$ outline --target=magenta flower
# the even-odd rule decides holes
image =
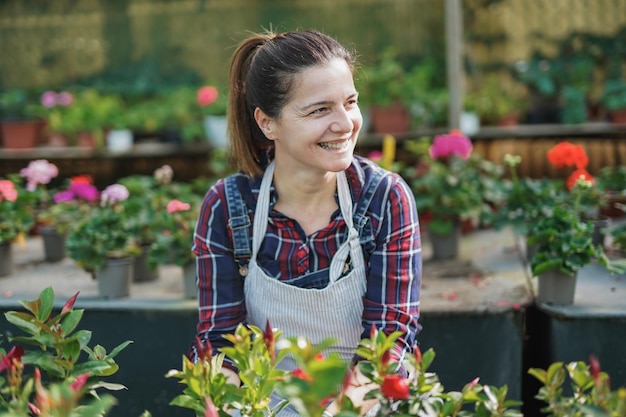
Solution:
[[[129,192],[127,188],[123,185],[119,184],[114,184],[109,186],[101,193],[101,202],[103,205],[110,204],[114,204],[118,202],[126,200],[129,196]]]
[[[27,178],[27,190],[34,191],[39,184],[48,184],[52,178],[58,176],[58,169],[55,164],[50,163],[46,160],[39,160],[31,161],[28,166],[20,171],[20,176]]]
[[[212,86],[203,86],[198,90],[196,99],[199,106],[204,107],[209,105],[215,102],[219,98],[219,93],[216,87]]]
[[[99,197],[99,192],[96,187],[92,184],[76,182],[70,185],[69,190],[73,192],[76,198],[90,202],[95,202]]]
[[[457,155],[464,159],[468,159],[472,151],[473,147],[471,140],[460,132],[460,131],[456,129],[447,134],[435,136],[433,143],[429,149],[429,152],[432,159],[438,159],[447,157],[453,155]]]
[[[376,151],[372,151],[367,155],[368,159],[369,159],[375,162],[381,161],[383,157],[383,153],[380,151],[374,150]]]
[[[96,202],[99,198],[99,192],[95,186],[88,183],[76,182],[72,182],[67,190],[56,192],[53,197],[53,201],[56,203],[70,202],[76,200],[83,200],[89,202]]]

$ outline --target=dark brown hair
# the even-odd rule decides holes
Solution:
[[[239,44],[232,57],[230,68],[230,75],[228,113],[228,126],[231,139],[231,155],[238,169],[251,176],[260,174],[264,168],[264,153],[273,146],[272,142],[267,140],[255,121],[253,113],[257,106],[270,117],[279,118],[286,103],[290,100],[296,76],[308,68],[327,63],[336,58],[344,59],[353,71],[355,63],[353,56],[345,47],[331,37],[314,30],[303,30],[279,33],[267,32],[252,35]]]

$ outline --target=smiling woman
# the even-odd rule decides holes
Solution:
[[[228,113],[231,151],[239,172],[216,182],[208,191],[201,206],[193,243],[196,258],[199,307],[200,312],[196,335],[189,356],[196,361],[203,343],[210,342],[215,353],[225,346],[239,323],[247,323],[264,329],[268,322],[281,329],[284,338],[302,336],[317,344],[330,336],[338,342],[325,353],[336,355],[350,366],[357,361],[356,349],[361,340],[368,337],[372,326],[386,334],[400,332],[392,350],[397,359],[412,351],[419,328],[419,296],[421,277],[421,244],[414,196],[400,175],[383,169],[367,159],[353,154],[363,121],[353,78],[354,62],[352,54],[333,38],[313,30],[287,32],[255,34],[242,41],[234,53],[231,66]],[[371,400],[364,401],[363,396],[371,387],[370,380],[359,374],[356,378],[360,386],[348,385],[343,393],[365,412],[375,405]],[[223,370],[235,384],[240,380],[233,362],[225,361]],[[281,417],[300,415],[290,404],[276,415]],[[276,411],[281,398],[276,392],[271,404],[265,406],[267,412]],[[284,370],[294,370],[298,365],[291,359],[280,362]],[[339,411],[332,403],[327,410],[332,416]]]

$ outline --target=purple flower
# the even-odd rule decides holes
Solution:
[[[129,192],[127,188],[123,185],[119,184],[114,184],[109,186],[101,193],[101,203],[104,205],[109,204],[113,204],[122,201],[126,200],[129,196]]]
[[[453,130],[448,134],[435,136],[433,143],[429,150],[430,155],[432,159],[444,158],[453,155],[457,155],[464,159],[468,159],[472,151],[473,147],[470,139],[462,134],[459,130]]]
[[[48,184],[52,179],[58,175],[58,169],[55,164],[50,163],[46,160],[39,160],[31,161],[28,166],[20,171],[20,176],[27,178],[27,190],[34,191],[38,184]]]
[[[72,94],[66,91],[61,91],[57,96],[57,101],[56,101],[58,105],[66,107],[71,105],[73,103],[73,99],[74,99]]]
[[[55,106],[57,102],[57,96],[56,92],[50,90],[45,92],[41,95],[40,101],[43,106],[47,108],[51,108]]]

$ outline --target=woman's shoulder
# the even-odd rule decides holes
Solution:
[[[249,205],[254,204],[258,194],[260,183],[260,179],[255,177],[251,177],[242,173],[235,173],[226,177],[220,178],[211,186],[206,195],[205,199],[218,200],[224,205],[229,199],[229,193],[231,199],[235,198],[236,199],[240,198]]]
[[[350,178],[352,187],[355,193],[357,198],[367,189],[371,187],[375,187],[380,190],[389,189],[400,185],[404,180],[399,174],[385,169],[381,167],[370,159],[359,155],[355,155],[353,162],[347,171],[347,173]]]

